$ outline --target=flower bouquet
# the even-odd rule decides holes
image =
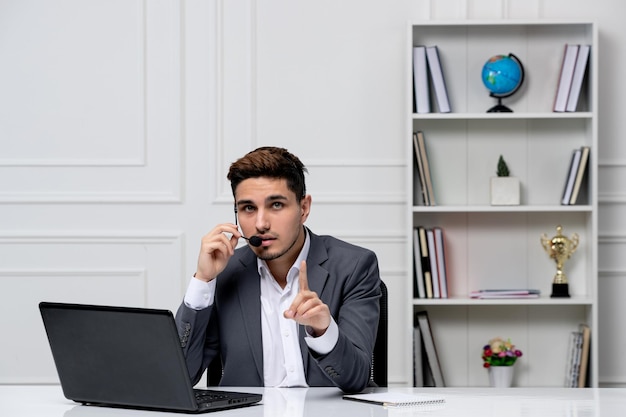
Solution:
[[[500,336],[489,341],[489,344],[485,345],[482,352],[483,367],[488,368],[495,366],[510,366],[514,365],[517,359],[522,356],[522,352],[511,343],[510,339],[503,340]]]

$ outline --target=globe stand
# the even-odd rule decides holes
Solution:
[[[502,104],[502,99],[509,97],[516,93],[522,85],[525,77],[525,70],[520,60],[513,53],[509,53],[508,56],[502,55],[496,55],[490,58],[483,67],[482,76],[484,85],[491,91],[489,96],[498,99],[498,104],[487,110],[488,113],[507,112],[505,113],[513,112],[513,110]],[[490,67],[495,62],[506,58],[508,58],[516,64],[519,71],[519,78],[513,89],[501,91],[493,91],[494,84],[490,81],[498,77],[506,79],[509,76],[506,71],[502,71],[501,69]],[[485,80],[491,80],[488,82]],[[498,90],[502,90],[499,87]]]
[[[486,111],[489,112],[512,112],[514,111],[507,107],[502,104],[502,97],[496,97],[498,100],[498,104]],[[493,95],[490,96],[494,97]]]

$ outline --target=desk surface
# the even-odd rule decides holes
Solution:
[[[281,389],[245,388],[238,391],[260,392],[264,395],[263,402],[259,405],[246,408],[203,414],[212,417],[226,415],[234,417],[242,416],[261,417],[342,417],[359,416],[380,417],[409,416],[450,417],[454,416],[473,417],[623,417],[626,412],[626,389],[610,388],[595,389],[555,388],[515,388],[503,389],[481,388],[446,388],[442,389],[428,388],[391,388],[390,392],[415,393],[438,393],[446,399],[445,406],[425,412],[418,407],[392,408],[343,400],[341,392],[334,388]],[[42,417],[143,417],[165,415],[181,416],[185,414],[121,409],[79,405],[64,398],[61,388],[55,385],[43,386],[10,386],[0,386],[0,416]]]

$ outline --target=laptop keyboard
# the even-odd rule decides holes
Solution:
[[[230,396],[226,393],[223,393],[219,391],[201,390],[194,390],[195,397],[198,403],[209,403],[217,401],[228,400]]]
[[[219,391],[220,390],[212,390],[194,389],[194,393],[199,407],[201,408],[225,406],[226,405],[235,405],[239,404],[243,405],[248,403],[247,397],[243,395],[232,395],[232,393]]]

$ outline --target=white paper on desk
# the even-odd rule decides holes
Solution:
[[[430,406],[441,405],[445,403],[445,398],[441,396],[433,395],[382,392],[380,393],[354,394],[350,395],[344,395],[343,398],[347,400],[359,401],[381,405],[388,407],[401,407],[424,406]]]

